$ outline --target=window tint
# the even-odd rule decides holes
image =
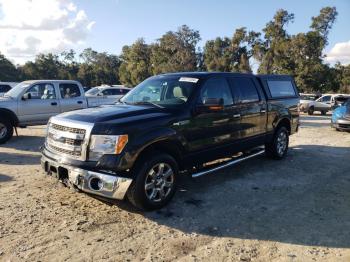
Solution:
[[[330,102],[331,98],[331,96],[325,96],[322,98],[322,102]]]
[[[8,85],[0,85],[0,93],[5,93],[9,91],[10,89],[11,91],[11,87]]]
[[[47,84],[43,83],[41,84],[37,84],[29,88],[26,92],[27,94],[28,92],[31,96],[31,99],[55,99],[56,97],[54,86],[51,84]]]
[[[81,95],[80,90],[78,86],[79,85],[69,83],[67,84],[61,84],[59,85],[60,93],[62,98],[67,99],[76,97],[80,97]]]
[[[291,81],[285,80],[283,81],[267,81],[268,86],[272,97],[274,98],[283,97],[292,97],[296,96],[295,90]]]
[[[236,77],[238,78],[232,78],[230,79],[230,83],[232,84],[234,96],[235,98],[235,103],[243,103],[256,102],[260,100],[259,95],[253,82],[250,78],[240,78]]]
[[[221,99],[221,97],[224,101],[224,105],[232,105],[233,103],[232,93],[231,92],[228,84],[225,78],[211,78],[206,81],[201,91],[201,103],[203,103],[208,99]]]

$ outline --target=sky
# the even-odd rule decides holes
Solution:
[[[88,47],[100,52],[120,54],[123,45],[130,45],[137,39],[142,37],[149,43],[159,39],[161,35],[170,30],[175,31],[180,26],[184,24],[200,32],[202,39],[200,46],[204,45],[205,41],[217,37],[232,36],[236,28],[245,26],[248,30],[261,31],[278,9],[282,8],[295,15],[294,23],[288,25],[287,30],[290,34],[309,31],[312,16],[317,16],[321,8],[327,6],[335,6],[339,14],[329,36],[329,45],[325,48],[326,61],[332,64],[339,60],[342,64],[350,64],[350,0],[268,0],[260,1],[247,0],[241,1],[227,0],[114,0],[0,0],[0,52],[18,65],[34,59],[36,54],[49,52],[58,53],[66,50],[73,49],[79,52]]]

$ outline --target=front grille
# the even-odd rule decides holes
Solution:
[[[341,123],[338,124],[339,128],[350,128],[350,124],[339,124]]]
[[[70,157],[81,159],[83,155],[84,146],[84,141],[86,133],[85,129],[71,127],[57,124],[51,122],[49,125],[47,138],[46,141],[47,146],[50,150],[60,154],[66,155]]]
[[[77,134],[85,134],[86,132],[86,130],[82,129],[69,127],[56,124],[52,124],[49,126],[56,130],[64,131]]]

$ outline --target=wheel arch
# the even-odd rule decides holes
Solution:
[[[11,123],[14,127],[18,125],[19,121],[15,113],[12,111],[8,109],[4,108],[0,108],[0,118],[1,118],[5,119],[10,120]]]

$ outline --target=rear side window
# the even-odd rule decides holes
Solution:
[[[8,85],[0,85],[0,93],[5,93],[9,91],[10,89],[11,91],[11,87]]]
[[[287,97],[295,97],[296,95],[295,89],[294,88],[292,82],[288,80],[280,81],[281,80],[275,81],[270,81],[268,80],[267,82],[272,98]]]
[[[60,93],[62,98],[67,99],[76,97],[80,97],[81,95],[79,87],[77,84],[69,83],[65,84],[61,84],[59,85]]]
[[[259,95],[255,86],[254,82],[249,78],[242,78],[236,77],[238,78],[232,78],[230,79],[231,87],[232,85],[235,101],[235,103],[246,103],[257,102],[260,100]]]
[[[221,97],[224,101],[224,105],[232,105],[233,103],[232,93],[231,92],[228,84],[225,78],[211,78],[206,81],[202,89],[201,90],[201,103],[203,103],[208,99],[221,99]]]
[[[119,89],[106,89],[102,91],[103,95],[108,95],[106,96],[113,95],[119,95],[123,94],[121,90]]]

